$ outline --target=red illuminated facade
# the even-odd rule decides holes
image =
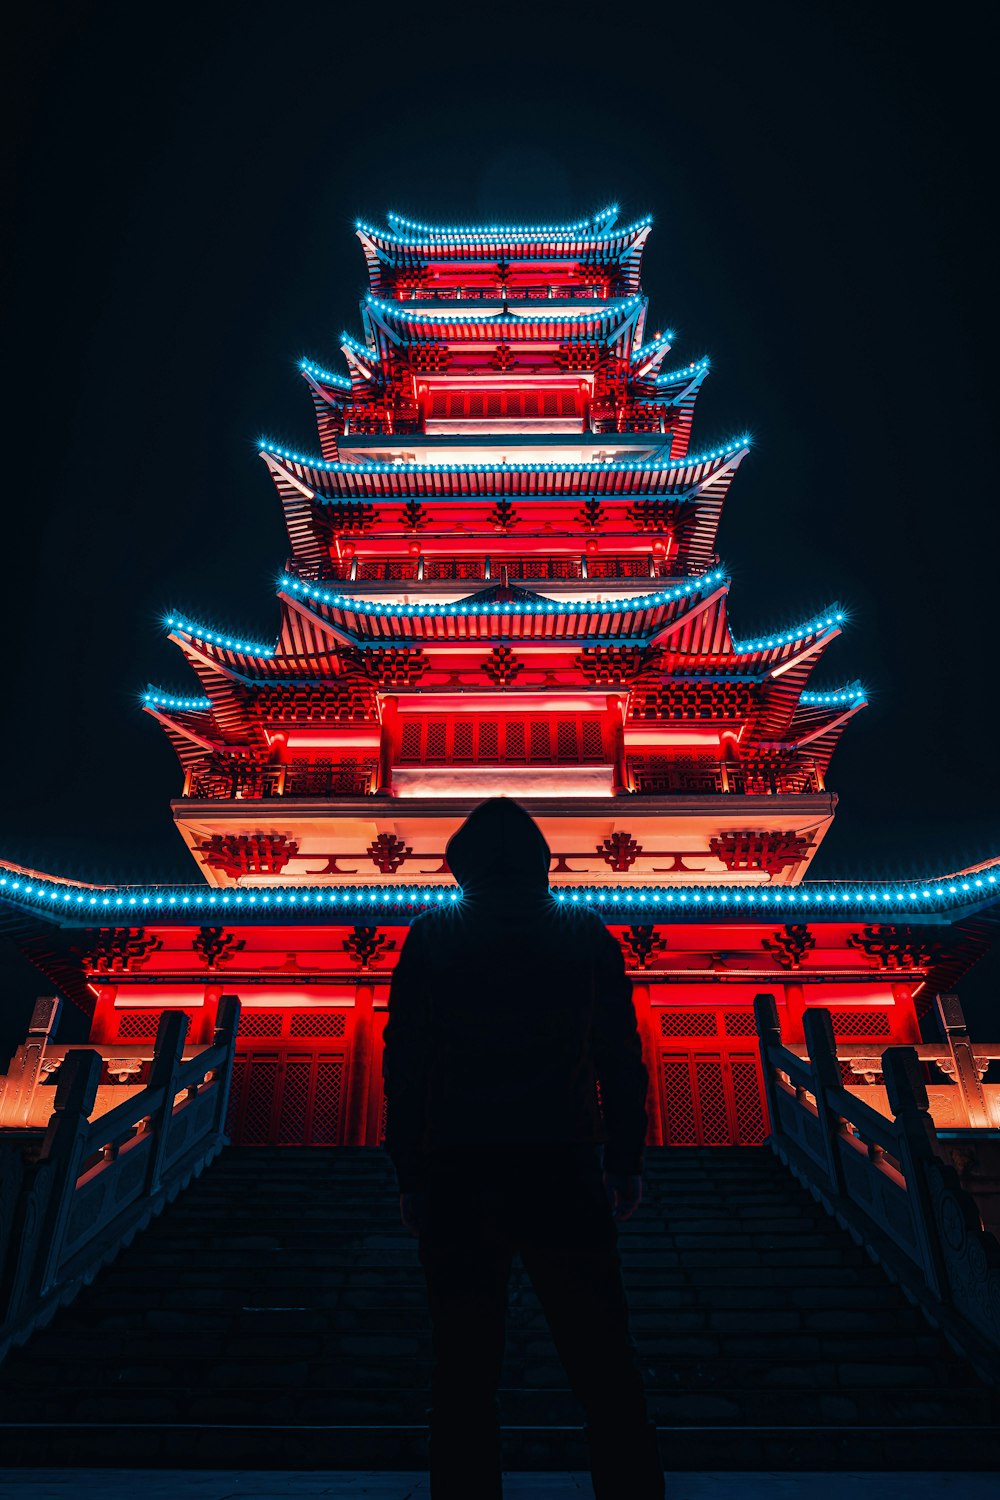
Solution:
[[[652,326],[639,272],[650,221],[621,226],[610,211],[572,226],[437,229],[392,217],[387,228],[357,225],[370,283],[358,337],[342,336],[343,374],[301,363],[318,425],[318,452],[308,456],[264,442],[260,453],[280,496],[292,550],[278,584],[280,626],[275,644],[247,641],[175,614],[167,625],[194,678],[185,697],[150,688],[144,704],[174,744],[184,775],[173,816],[203,878],[183,895],[155,889],[108,902],[64,881],[58,940],[49,918],[24,929],[23,944],[91,1014],[99,1042],[150,1040],[164,1005],[188,1008],[195,1038],[209,1037],[219,994],[237,992],[244,1006],[230,1126],[240,1141],[376,1143],[382,1130],[380,1039],[391,970],[414,909],[456,896],[443,855],[449,836],[483,796],[514,795],[534,814],[550,845],[555,899],[591,901],[605,912],[631,970],[651,1078],[651,1139],[687,1144],[761,1140],[766,1127],[750,1004],[763,988],[776,994],[792,1041],[808,1004],[830,1005],[839,1037],[877,1046],[917,1037],[918,1013],[970,956],[976,940],[952,919],[924,924],[924,907],[827,898],[804,877],[835,812],[827,774],[840,733],[865,703],[861,686],[817,683],[822,656],[844,623],[836,604],[800,625],[741,640],[730,630],[728,577],[716,547],[723,502],[749,447],[745,439],[700,448],[691,431],[709,361],[672,361],[670,333]]]

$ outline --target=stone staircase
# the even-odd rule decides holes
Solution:
[[[430,1340],[415,1242],[400,1231],[394,1177],[379,1149],[229,1149],[68,1308],[0,1366],[0,1464],[200,1467],[419,1468],[424,1465]],[[1000,1468],[1000,1393],[984,1383],[765,1149],[661,1150],[648,1151],[645,1203],[620,1234],[634,1330],[667,1468]],[[501,1395],[508,1468],[577,1469],[587,1466],[581,1420],[530,1287],[519,1270],[512,1279],[507,1357]]]

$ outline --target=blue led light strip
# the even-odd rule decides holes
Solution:
[[[299,369],[324,384],[348,391],[353,389],[352,382],[349,377],[331,372],[304,358],[299,361]]]
[[[836,606],[832,606],[829,611],[809,622],[801,624],[785,632],[776,632],[768,636],[750,640],[742,640],[732,639],[732,648],[735,654],[745,654],[787,644],[793,644],[841,624],[846,620],[845,613]]]
[[[540,314],[524,314],[513,312],[494,314],[474,311],[460,312],[433,310],[422,312],[411,312],[402,304],[380,300],[369,294],[366,300],[368,305],[400,322],[417,323],[431,321],[454,323],[482,323],[497,327],[505,324],[581,322],[595,322],[609,319],[616,314],[623,314],[645,300],[642,296],[633,296],[626,299],[616,299],[605,303],[597,310],[589,312],[564,312],[556,311]],[[662,337],[668,342],[672,335],[666,334]]]
[[[143,693],[143,701],[146,706],[171,711],[205,711],[212,708],[211,700],[207,697],[188,698],[171,696],[151,689]]]
[[[711,362],[707,356],[700,360],[692,363],[687,366],[669,372],[661,373],[656,376],[656,385],[662,385],[672,383],[708,370]]]
[[[653,216],[648,216],[626,227],[603,229],[584,220],[578,226],[500,227],[493,229],[462,229],[459,225],[448,230],[414,225],[420,232],[416,235],[403,235],[357,220],[355,226],[357,230],[411,248],[449,246],[481,246],[502,243],[529,243],[548,239],[557,240],[587,238],[593,241],[626,238],[650,226]]]
[[[342,331],[340,335],[341,344],[349,348],[360,358],[371,365],[378,365],[378,359],[365,344],[361,343],[346,331]]]
[[[633,349],[630,356],[630,363],[638,363],[645,359],[660,357],[668,351],[670,346],[676,339],[675,331],[667,329],[656,338]]]
[[[624,613],[657,606],[697,595],[717,585],[728,585],[728,574],[719,569],[670,588],[646,595],[609,598],[605,600],[504,602],[444,604],[404,604],[370,602],[327,590],[287,574],[279,578],[279,589],[303,598],[369,616],[443,617],[466,616]]]
[[[675,459],[604,461],[595,460],[578,462],[461,464],[347,462],[330,461],[284,448],[268,439],[260,438],[258,445],[259,452],[322,472],[366,474],[397,473],[456,473],[623,472],[637,471],[656,472],[688,469],[729,458],[739,451],[750,448],[749,434],[743,434],[725,444],[704,452]]]
[[[733,912],[743,916],[792,911],[827,918],[944,912],[1000,898],[1000,862],[998,858],[976,869],[922,880],[905,879],[897,882],[808,882],[792,887],[768,887],[746,883],[721,886],[628,887],[597,886],[553,888],[553,899],[560,904],[589,907],[609,914],[639,910],[679,916]],[[458,902],[462,894],[456,886],[385,885],[339,887],[314,884],[218,889],[197,885],[100,887],[53,878],[0,863],[0,899],[52,913],[89,914],[93,912],[141,911],[149,915],[220,909],[248,920],[265,915],[269,920],[335,913],[337,909],[377,908],[403,910]]]
[[[860,683],[851,683],[842,688],[825,691],[805,691],[800,694],[799,702],[804,705],[815,706],[837,705],[867,702],[867,695]]]
[[[249,641],[214,631],[205,626],[172,614],[165,617],[165,626],[170,630],[189,636],[196,641],[223,647],[243,655],[267,658],[274,657],[275,648],[259,642]]]
[[[394,211],[388,211],[386,217],[389,222],[427,234],[462,234],[475,233],[479,234],[540,233],[574,233],[618,215],[619,204],[611,204],[594,214],[575,223],[535,226],[465,225],[434,226],[415,221]],[[365,227],[361,221],[357,221],[357,227]]]

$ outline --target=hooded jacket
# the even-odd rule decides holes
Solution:
[[[387,1106],[385,1143],[404,1193],[423,1186],[428,1153],[457,1144],[498,1143],[605,1143],[604,1169],[633,1175],[641,1172],[648,1084],[629,983],[618,944],[595,913],[554,903],[548,885],[550,852],[542,834],[527,812],[511,799],[494,798],[478,806],[448,843],[445,857],[464,894],[456,905],[423,913],[412,923],[393,975],[384,1040],[383,1073]]]

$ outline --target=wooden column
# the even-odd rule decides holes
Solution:
[[[383,1034],[388,1018],[387,1006],[389,986],[385,984],[376,987],[374,997],[374,1009],[372,1019],[366,1135],[366,1144],[378,1145],[381,1121],[382,1105],[381,1067],[383,1051]]]
[[[785,1023],[782,1029],[784,1042],[801,1043],[804,1039],[804,1017],[806,1009],[802,984],[787,982],[783,986],[785,1005]]]
[[[374,987],[369,981],[357,985],[354,1007],[351,1052],[348,1064],[348,1091],[345,1120],[344,1145],[366,1145],[368,1103],[371,1075]]]
[[[910,983],[895,983],[891,985],[894,1002],[894,1008],[889,1012],[894,1043],[918,1043],[921,1039],[919,1023],[917,1017]]]
[[[115,1003],[117,992],[117,985],[102,985],[98,992],[91,1023],[89,1041],[107,1044],[117,1039],[117,1019],[115,1013]]]
[[[649,984],[633,983],[633,999],[644,1060],[649,1076],[649,1086],[647,1096],[647,1111],[648,1115],[647,1144],[659,1146],[663,1144],[664,1135],[659,1083],[660,1052],[659,1043],[655,1030]]]
[[[628,783],[625,748],[624,723],[625,704],[617,694],[607,694],[606,699],[607,729],[610,755],[612,759],[613,773],[612,789],[616,795],[629,789]]]
[[[221,986],[208,986],[205,991],[203,1004],[200,1012],[195,1012],[192,1024],[192,1040],[204,1045],[209,1045],[213,1043],[219,1003],[221,996]]]
[[[381,698],[381,718],[379,748],[378,791],[384,795],[392,795],[392,770],[396,749],[398,718],[398,699],[392,695]]]

